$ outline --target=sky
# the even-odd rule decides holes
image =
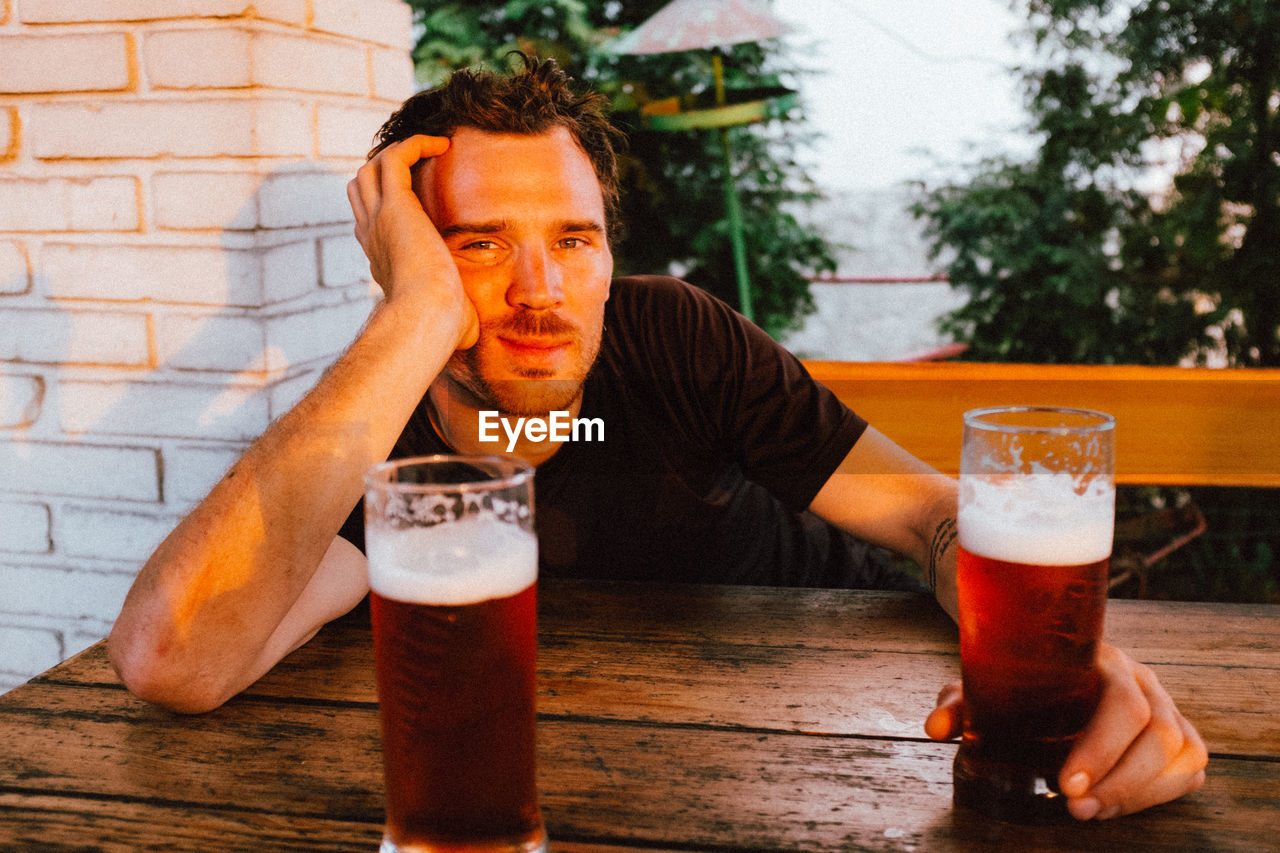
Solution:
[[[935,160],[971,162],[979,151],[1026,151],[1026,137],[1017,130],[1024,117],[1014,75],[1007,69],[1019,59],[1019,50],[1008,37],[1019,23],[1003,0],[772,0],[773,13],[793,28],[786,38],[802,67],[814,71],[798,80],[807,122],[825,136],[803,157],[813,177],[830,190],[881,189],[926,176]]]

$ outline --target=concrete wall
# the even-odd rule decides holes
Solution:
[[[912,199],[905,189],[888,188],[875,191],[848,191],[837,193],[801,214],[818,225],[836,248],[839,282],[815,282],[811,288],[817,311],[806,320],[802,328],[784,338],[784,344],[801,357],[861,361],[899,360],[918,357],[951,342],[936,331],[936,319],[962,305],[967,297],[944,281],[894,282],[890,279],[925,279],[946,268],[942,262],[930,261],[922,225],[907,212]]]
[[[143,558],[271,420],[292,405],[357,331],[372,302],[367,265],[352,235],[344,189],[382,120],[412,89],[410,10],[401,0],[0,0],[0,691],[13,686],[105,635]]]

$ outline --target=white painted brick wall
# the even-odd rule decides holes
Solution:
[[[328,105],[320,105],[317,114],[317,133],[320,157],[340,157],[363,158],[374,145],[374,135],[388,116],[381,110]]]
[[[248,442],[259,436],[268,424],[266,396],[258,386],[250,384],[179,384],[177,380],[135,382],[124,380],[105,382],[64,379],[60,384],[59,424],[64,432],[73,435],[135,436],[218,439]]]
[[[174,18],[215,19],[251,15],[297,25],[304,24],[307,12],[307,0],[112,0],[100,3],[65,0],[22,0],[18,12],[18,21],[27,24],[36,24],[96,22],[147,22]]]
[[[373,49],[369,52],[372,75],[373,93],[375,97],[403,101],[413,93],[413,72],[411,59],[400,49]]]
[[[90,497],[131,502],[156,502],[160,500],[160,458],[158,450],[150,447],[60,442],[10,440],[0,446],[0,495]]]
[[[133,231],[139,229],[140,217],[138,208],[139,182],[136,178],[122,176],[75,180],[59,179],[0,179],[0,231],[21,232],[95,231]]]
[[[55,103],[33,104],[29,112],[31,154],[38,159],[170,158],[265,157],[302,157],[312,153],[311,106],[295,100],[228,99],[213,101],[158,101]]]
[[[161,31],[147,36],[142,49],[149,81],[153,87],[163,89],[233,88],[248,87],[254,83],[250,44],[253,36],[250,30],[227,28],[213,29],[204,29]],[[191,62],[193,56],[200,56],[201,62]]]
[[[357,242],[345,235],[341,236],[320,240],[320,279],[323,286],[330,287],[339,287],[351,285],[370,279],[369,262]]]
[[[262,184],[258,191],[260,225],[267,228],[282,228],[351,222],[353,218],[346,195],[346,186],[350,179],[349,175],[329,172],[291,173],[272,174]]]
[[[262,181],[262,175],[249,172],[225,172],[161,172],[154,175],[151,183],[155,227],[162,229],[195,230],[247,230],[259,226],[256,192]]]
[[[40,412],[44,394],[44,379],[39,376],[9,375],[0,369],[0,430],[12,430],[29,426],[34,423]]]
[[[404,38],[411,28],[411,12],[407,5],[396,0],[364,0],[358,3],[353,3],[346,0],[312,0],[313,27],[318,30],[349,37],[356,40],[395,47],[404,55],[407,46]]]
[[[56,631],[34,628],[0,626],[0,648],[5,650],[0,667],[0,691],[15,686],[45,669],[47,660],[60,658],[62,651],[61,638]]]
[[[11,554],[33,554],[50,552],[52,545],[49,505],[41,503],[19,502],[0,500],[0,530],[4,530],[4,536],[0,538],[0,552]]]
[[[364,321],[371,303],[367,266],[353,237],[344,189],[382,121],[412,90],[410,11],[401,0],[115,0],[105,3],[0,0],[0,312],[0,539],[0,692],[99,639],[108,629],[142,560],[268,424],[304,394]]]
[[[134,573],[104,569],[82,569],[61,567],[0,565],[8,596],[3,612],[18,615],[24,614],[45,618],[52,617],[73,621],[89,618],[107,624],[117,615]]]
[[[124,561],[141,564],[177,523],[179,517],[150,513],[125,511],[120,509],[77,506],[68,506],[63,509],[58,525],[57,538],[60,553],[70,558],[81,557]]]
[[[41,257],[47,295],[60,299],[131,301],[155,300],[166,303],[258,307],[265,303],[261,259],[255,252],[201,246],[132,245],[118,243],[47,243]]]
[[[148,366],[150,358],[150,337],[147,316],[143,314],[94,311],[16,308],[7,313],[8,330],[0,337],[0,360],[50,364],[82,364],[136,366]]]
[[[131,87],[130,59],[133,49],[132,38],[126,33],[97,33],[48,35],[0,36],[0,78],[4,91],[9,94],[114,90],[125,89]]]

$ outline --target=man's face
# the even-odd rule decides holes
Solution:
[[[480,321],[480,337],[475,347],[455,353],[445,370],[447,378],[470,397],[468,403],[517,415],[539,415],[569,408],[581,393],[582,384],[598,352],[612,271],[612,256],[607,242],[603,195],[589,159],[563,127],[536,136],[496,134],[463,127],[455,133],[448,151],[415,170],[414,188],[449,249]]]

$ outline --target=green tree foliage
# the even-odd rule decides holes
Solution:
[[[946,257],[951,282],[968,290],[972,300],[944,321],[944,329],[971,346],[970,356],[978,360],[1169,364],[1217,350],[1238,366],[1280,366],[1280,5],[1271,0],[1023,0],[1016,5],[1027,12],[1027,30],[1044,62],[1023,76],[1032,130],[1041,142],[1037,154],[1026,162],[1004,157],[988,159],[965,181],[921,190],[914,211],[925,220],[935,257]],[[1176,176],[1166,190],[1142,191],[1141,175],[1171,158]]]
[[[421,83],[435,86],[456,68],[481,65],[500,70],[509,67],[508,51],[516,49],[555,59],[575,78],[610,97],[616,123],[626,131],[631,142],[621,156],[624,234],[614,251],[619,274],[674,272],[735,305],[737,297],[722,181],[722,162],[718,140],[712,132],[653,132],[641,128],[638,107],[648,101],[707,90],[713,80],[711,54],[702,51],[650,56],[619,56],[608,50],[608,42],[652,16],[667,0],[512,0],[486,3],[410,0],[423,27],[414,55]],[[792,153],[808,139],[800,115],[790,115],[787,120],[734,128],[734,170],[742,206],[755,316],[759,324],[775,335],[793,326],[813,308],[808,283],[812,275],[835,268],[832,252],[816,229],[798,219],[793,211],[818,194]],[[723,57],[727,87],[777,86],[791,72],[775,44],[745,44],[728,49]]]

